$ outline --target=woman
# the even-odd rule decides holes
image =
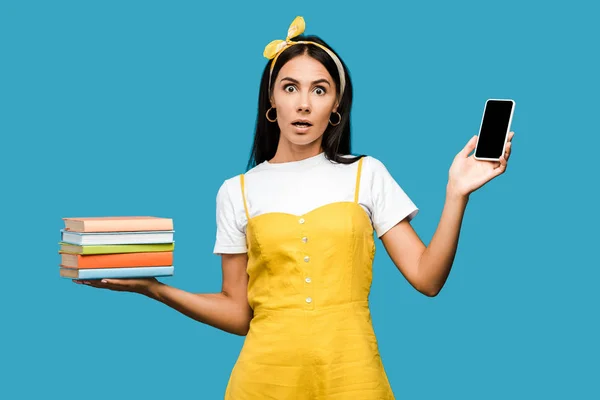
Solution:
[[[290,27],[286,41],[272,41],[263,54],[270,60],[263,73],[259,97],[259,111],[252,154],[247,173],[225,180],[217,195],[217,236],[214,252],[222,256],[223,290],[215,294],[192,294],[163,284],[154,279],[115,279],[82,282],[95,287],[142,293],[166,304],[192,318],[231,333],[247,336],[226,388],[226,399],[394,399],[393,394],[381,361],[368,307],[372,263],[375,252],[374,233],[381,239],[387,252],[399,270],[416,289],[427,296],[436,296],[446,281],[455,255],[461,222],[470,193],[505,171],[510,149],[511,132],[505,154],[499,163],[477,161],[469,154],[475,147],[476,135],[455,158],[450,170],[445,205],[438,228],[429,246],[424,245],[409,223],[419,210],[392,177],[380,161],[370,156],[350,156],[350,114],[352,99],[352,85],[345,65],[326,43],[314,36],[290,40],[304,32],[304,20],[298,16]]]

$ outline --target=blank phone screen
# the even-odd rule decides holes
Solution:
[[[476,157],[485,158],[499,158],[502,154],[504,150],[504,141],[508,131],[513,105],[513,101],[493,100],[489,100],[486,104],[478,141],[477,148],[475,154]]]

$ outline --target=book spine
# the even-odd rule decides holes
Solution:
[[[147,252],[145,253],[104,254],[94,255],[77,255],[77,268],[100,268],[123,267],[136,267],[172,265],[173,261],[173,252]]]
[[[151,252],[157,252],[174,251],[174,243],[149,244],[137,245],[105,245],[107,246],[92,245],[76,246],[64,243],[61,243],[60,253],[64,253],[88,255],[97,254],[113,254],[128,253]]]
[[[121,268],[86,269],[80,269],[78,272],[78,279],[89,279],[116,278],[114,279],[123,278],[138,278],[147,277],[170,276],[174,275],[174,266],[158,266],[156,267]]]
[[[171,219],[163,219],[161,220],[153,219],[147,220],[99,220],[91,221],[93,220],[83,221],[83,229],[79,232],[121,232],[126,231],[130,232],[145,231],[162,231],[173,230],[173,223]]]
[[[80,245],[113,245],[136,244],[150,244],[173,243],[173,232],[167,233],[151,233],[113,234],[105,235],[109,232],[99,233],[95,237],[83,236],[84,235],[89,235],[94,233],[78,233],[67,231],[61,232],[61,241],[69,244]]]

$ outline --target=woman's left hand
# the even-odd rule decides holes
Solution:
[[[471,193],[481,187],[488,182],[506,171],[507,166],[507,162],[510,156],[512,144],[511,141],[515,133],[510,131],[507,141],[504,154],[501,156],[499,161],[476,160],[473,155],[468,154],[475,149],[477,141],[477,136],[474,136],[461,151],[456,156],[450,168],[449,175],[448,189],[453,191],[453,194],[466,197]]]

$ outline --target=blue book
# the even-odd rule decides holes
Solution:
[[[78,245],[107,245],[130,244],[144,244],[167,243],[173,243],[174,230],[168,231],[143,231],[127,232],[123,231],[111,232],[79,232],[67,231],[61,228],[61,241],[67,243]]]
[[[60,267],[60,276],[63,277],[73,279],[101,279],[105,278],[109,279],[154,277],[165,276],[170,276],[174,275],[174,266],[159,266],[155,267],[130,267],[108,268],[84,269]]]

